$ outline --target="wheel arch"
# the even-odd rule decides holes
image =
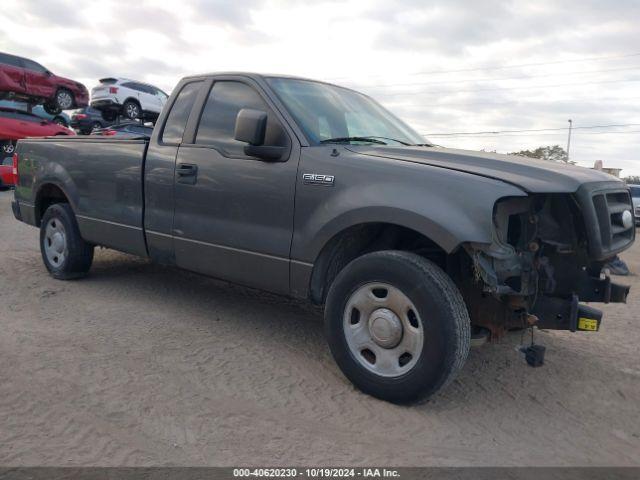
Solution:
[[[129,101],[135,102],[142,110],[141,105],[141,104],[138,98],[132,96],[128,96],[122,103],[123,108],[125,104]]]
[[[362,255],[376,251],[387,250],[400,250],[414,252],[433,261],[446,270],[448,256],[457,250],[457,246],[450,242],[442,243],[433,239],[442,237],[443,232],[436,232],[436,237],[432,234],[436,230],[426,231],[394,221],[384,221],[366,221],[345,226],[332,234],[324,243],[315,256],[309,283],[309,297],[316,304],[324,303],[329,287],[337,275],[349,262]]]
[[[42,217],[49,206],[58,203],[68,203],[75,212],[75,209],[70,197],[61,185],[55,182],[47,182],[39,185],[35,198],[35,226],[40,227]]]

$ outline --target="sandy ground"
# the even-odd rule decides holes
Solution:
[[[529,368],[515,350],[521,336],[514,333],[498,344],[474,349],[462,373],[447,390],[421,406],[398,407],[358,393],[336,368],[323,338],[321,313],[303,304],[245,289],[107,250],[98,250],[90,277],[80,281],[60,282],[47,276],[37,245],[37,230],[14,220],[10,211],[10,191],[0,193],[0,422],[0,465],[397,465],[640,465],[640,280],[635,276],[624,279],[634,285],[629,304],[605,306],[605,320],[600,333],[538,332],[537,339],[548,348],[545,367]],[[623,257],[634,271],[640,272],[640,244]]]

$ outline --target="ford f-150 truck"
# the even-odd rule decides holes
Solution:
[[[428,397],[448,383],[467,358],[472,332],[485,331],[495,340],[510,329],[532,327],[578,331],[598,331],[603,313],[580,302],[625,302],[629,288],[611,282],[602,265],[632,244],[635,234],[631,199],[626,185],[609,175],[579,167],[519,157],[435,147],[372,99],[350,89],[307,79],[239,73],[190,76],[179,83],[159,118],[150,139],[60,138],[20,140],[14,160],[17,180],[13,206],[15,218],[39,228],[42,259],[51,276],[60,279],[78,278],[89,272],[95,246],[103,246],[255,288],[306,299],[324,306],[326,336],[335,360],[346,376],[362,391],[397,403]]]

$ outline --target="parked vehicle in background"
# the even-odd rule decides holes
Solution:
[[[9,155],[13,153],[17,140],[32,137],[56,136],[61,135],[66,136],[75,135],[74,131],[70,129],[41,118],[31,113],[16,109],[4,107],[0,107],[0,140],[3,155]]]
[[[118,114],[130,120],[135,120],[141,118],[146,118],[154,120],[158,117],[168,98],[167,94],[155,86],[141,82],[120,78],[102,78],[98,86],[93,88],[91,94],[91,106],[103,112],[104,118],[109,121],[114,120]]]
[[[5,190],[14,186],[13,160],[11,156],[6,156],[2,155],[0,158],[0,190]]]
[[[8,100],[0,100],[0,107],[14,108],[15,109],[29,112],[29,108],[31,105],[31,112],[39,117],[65,127],[70,127],[70,118],[64,111],[56,114],[51,114],[46,111],[42,105],[32,105],[28,103]]]
[[[395,402],[408,402],[431,395],[449,383],[467,360],[472,329],[488,332],[495,341],[512,329],[535,325],[542,329],[594,332],[600,328],[603,312],[581,302],[625,302],[630,287],[613,283],[601,266],[634,243],[635,232],[630,194],[624,183],[602,172],[542,160],[436,147],[370,98],[352,90],[306,79],[238,73],[187,77],[177,86],[149,139],[98,138],[23,140],[16,151],[18,181],[12,210],[17,219],[40,228],[40,250],[45,267],[55,279],[73,279],[88,274],[96,244],[240,284],[309,300],[324,307],[325,332],[332,354],[347,378],[366,393]],[[538,366],[540,358],[534,349],[527,352],[527,360]]]
[[[88,104],[89,97],[87,88],[79,82],[56,75],[35,61],[22,57],[0,52],[0,98],[4,98],[27,102],[33,104],[43,104],[46,111],[50,114],[54,115],[64,110],[82,107]]]
[[[128,123],[117,124],[101,129],[93,131],[92,135],[106,136],[120,138],[150,138],[153,131],[153,127],[134,122],[126,122]]]
[[[636,225],[640,225],[640,185],[635,185],[631,184],[633,185],[629,185],[630,193],[632,198],[634,209],[634,213]]]
[[[87,106],[72,112],[71,117],[70,126],[81,134],[87,135],[96,130],[102,129],[113,124],[115,120],[111,121],[105,120],[101,111],[89,106]]]

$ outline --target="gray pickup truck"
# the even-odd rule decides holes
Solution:
[[[88,274],[95,246],[103,246],[244,285],[304,299],[324,306],[326,336],[335,359],[347,378],[365,392],[397,403],[428,397],[448,383],[461,368],[467,356],[472,335],[483,334],[498,340],[507,330],[528,327],[590,332],[599,328],[603,313],[583,302],[625,302],[629,288],[612,283],[602,268],[609,259],[630,246],[635,237],[631,198],[624,184],[608,175],[583,168],[512,156],[435,147],[366,95],[330,84],[298,78],[237,73],[185,77],[175,88],[150,138],[116,140],[107,138],[54,138],[19,141],[17,149],[17,183],[13,205],[15,218],[39,228],[43,262],[53,278],[72,279]]]

